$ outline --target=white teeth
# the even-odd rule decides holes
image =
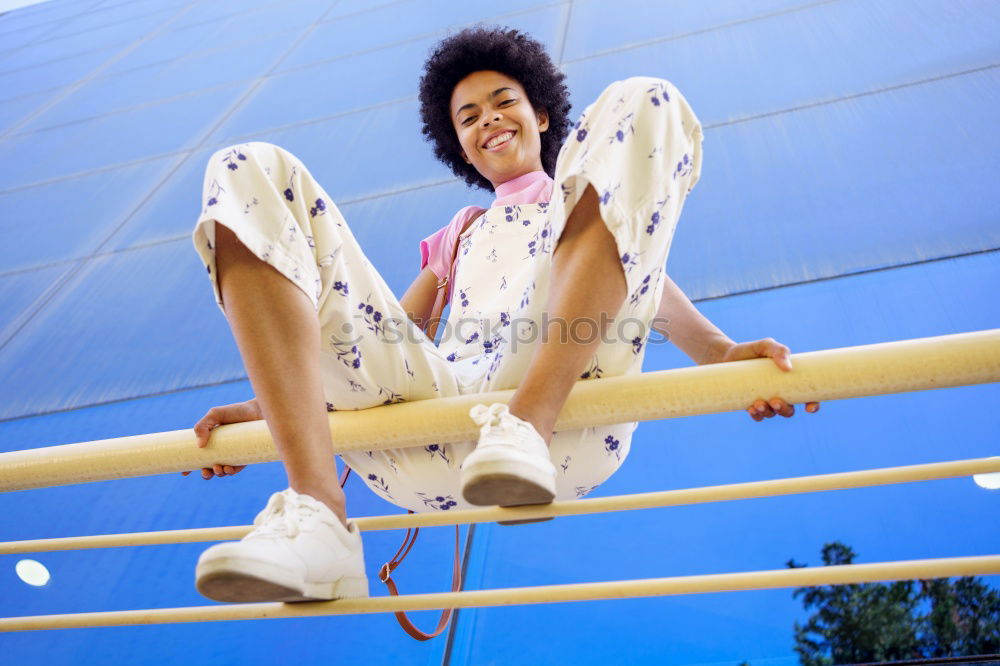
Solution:
[[[513,137],[513,132],[506,132],[490,140],[487,144],[486,148],[492,148],[508,140]]]

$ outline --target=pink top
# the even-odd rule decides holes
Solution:
[[[470,222],[480,216],[486,210],[475,206],[467,206],[458,211],[449,223],[433,234],[420,242],[421,270],[429,265],[440,281],[447,274],[449,278],[446,294],[450,294],[451,288],[454,278],[457,261],[453,254],[458,238]],[[533,171],[501,184],[495,188],[496,198],[491,206],[495,207],[550,202],[554,182],[545,171]]]

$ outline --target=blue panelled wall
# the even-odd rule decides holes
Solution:
[[[477,22],[523,29],[545,43],[568,77],[576,115],[613,80],[637,74],[667,77],[684,93],[705,127],[703,176],[683,212],[666,270],[711,320],[737,341],[774,337],[800,352],[1000,327],[1000,215],[996,183],[1000,174],[1000,6],[986,0],[625,0],[395,1],[331,0],[53,0],[0,16],[0,452],[189,427],[210,407],[252,395],[234,343],[191,245],[205,161],[219,147],[251,140],[276,142],[297,154],[335,199],[368,256],[398,296],[419,272],[418,243],[466,204],[489,204],[435,161],[420,135],[415,87],[427,51],[445,35]],[[401,632],[391,615],[169,625],[7,634],[0,637],[5,664],[323,663],[487,664],[794,664],[792,623],[807,617],[788,589],[708,595],[462,610],[449,637],[418,644]],[[999,494],[959,480],[573,518],[516,527],[480,525],[472,533],[467,588],[489,588],[781,568],[790,557],[817,565],[822,544],[839,538],[869,561],[996,553]],[[1000,426],[996,385],[823,403],[820,412],[755,423],[743,412],[644,423],[637,430],[629,460],[595,495],[620,494],[996,455]],[[247,524],[272,493],[287,486],[279,462],[208,482],[179,474],[9,493],[0,497],[0,540]],[[28,587],[13,572],[19,556],[0,556],[0,616],[201,605],[208,603],[193,589],[193,565],[206,543],[32,554],[53,573],[46,587]],[[426,529],[396,578],[406,593],[447,589],[452,528]],[[373,593],[384,594],[374,573],[399,545],[400,532],[372,532],[364,540]],[[399,512],[351,479],[348,511],[357,516]],[[650,343],[645,371],[687,366],[692,362],[668,343]],[[436,613],[414,614],[431,627]]]

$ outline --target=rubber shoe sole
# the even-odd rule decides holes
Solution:
[[[235,557],[224,557],[197,564],[196,572],[196,588],[202,595],[214,600],[226,602],[253,602],[276,601],[287,602],[329,600],[344,598],[363,598],[369,596],[367,578],[345,577],[333,582],[323,583],[310,583],[295,580],[288,570],[270,563]]]
[[[479,506],[501,506],[505,507],[546,504],[551,503],[555,497],[555,483],[551,474],[526,465],[516,465],[506,460],[487,461],[483,460],[466,470],[466,480],[462,488],[462,496],[468,503]],[[498,521],[502,525],[511,525],[549,521],[551,517]]]

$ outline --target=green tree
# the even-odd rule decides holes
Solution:
[[[1000,652],[1000,591],[989,588],[978,579],[971,577],[962,577],[951,583],[944,579],[921,580],[922,597],[930,602],[930,610],[920,619],[922,643],[925,657],[965,656],[996,653]]]
[[[802,598],[805,609],[814,611],[805,624],[794,623],[795,649],[803,666],[828,666],[834,664],[886,661],[933,657],[978,655],[1000,652],[1000,593],[972,577],[964,577],[952,582],[946,579],[806,587],[795,589],[793,596]],[[838,542],[824,544],[821,555],[825,566],[851,564],[857,555],[848,545]],[[806,565],[790,560],[785,564],[792,569]]]

